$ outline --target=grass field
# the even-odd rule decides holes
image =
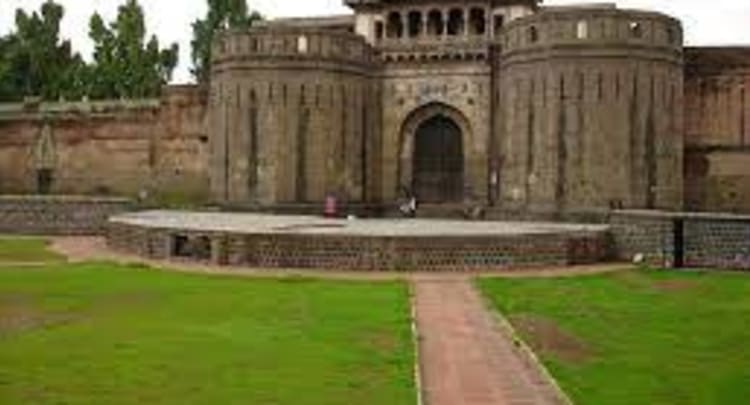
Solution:
[[[165,273],[138,267],[103,264],[69,265],[57,264],[44,268],[22,269],[0,267],[0,403],[5,404],[234,404],[414,404],[415,392],[412,377],[413,353],[409,324],[408,291],[401,283],[353,283],[299,279],[281,280],[260,280]]]
[[[7,263],[32,263],[61,262],[65,259],[63,257],[48,250],[46,240],[39,238],[28,238],[6,237],[0,236],[0,264]]]
[[[711,273],[689,273],[633,271],[608,275],[546,280],[480,280],[480,288],[511,321],[522,336],[536,351],[575,403],[597,405],[620,404],[741,404],[750,401],[750,278],[747,274]]]

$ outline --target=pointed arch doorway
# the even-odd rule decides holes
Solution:
[[[462,199],[463,191],[464,163],[462,131],[456,122],[444,115],[438,114],[424,121],[417,127],[414,137],[414,148],[412,160],[413,175],[412,180],[412,189],[419,200],[428,203],[444,203],[457,202]]]
[[[467,149],[472,137],[471,127],[469,122],[461,111],[449,105],[435,102],[424,105],[412,111],[404,120],[402,124],[398,168],[399,190],[408,189],[413,192],[421,203],[436,204],[449,204],[462,201],[467,187]]]

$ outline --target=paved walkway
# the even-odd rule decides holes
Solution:
[[[426,405],[469,405],[556,404],[560,403],[553,388],[536,369],[526,363],[513,344],[500,330],[492,313],[486,309],[481,298],[468,279],[462,280],[430,281],[424,280],[415,282],[415,295],[417,326],[419,330],[420,354],[424,397]]]

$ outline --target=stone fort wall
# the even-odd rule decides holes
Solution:
[[[211,174],[213,195],[217,201],[237,204],[268,205],[290,203],[321,202],[330,192],[349,202],[360,202],[377,198],[377,181],[380,117],[379,84],[372,79],[376,63],[372,50],[361,37],[350,33],[321,30],[277,27],[254,29],[249,32],[229,33],[215,44],[210,102]]]
[[[497,149],[493,151],[500,162],[501,173],[498,193],[501,204],[512,209],[546,212],[624,207],[678,209],[682,206],[683,134],[683,109],[682,29],[679,21],[657,13],[602,9],[571,8],[549,10],[510,23],[505,34],[503,48],[496,62],[498,66],[495,93],[495,114],[500,117],[496,125]]]
[[[687,48],[686,53],[686,69],[685,92],[686,126],[685,139],[686,145],[685,196],[687,208],[692,210],[711,211],[750,212],[750,50],[741,48]]]
[[[6,104],[0,106],[0,194],[26,194],[44,191],[53,194],[66,194],[136,196],[144,192],[153,197],[183,201],[201,201],[208,198],[208,140],[204,125],[205,103],[196,87],[167,87],[161,100],[136,100],[81,102]],[[46,180],[39,178],[42,171],[48,172]]]
[[[339,25],[267,24],[247,32],[227,32],[215,43],[214,78],[205,98],[197,87],[167,87],[161,100],[0,105],[0,193],[33,193],[46,183],[50,193],[136,195],[143,191],[199,202],[207,201],[254,206],[320,203],[331,193],[350,203],[394,203],[402,187],[412,185],[415,131],[427,119],[439,113],[455,121],[462,131],[464,193],[503,212],[551,213],[619,208],[750,212],[750,107],[746,101],[750,59],[747,49],[683,48],[680,22],[662,14],[601,7],[546,7],[506,16],[470,3],[454,9],[390,4],[381,12],[369,8],[372,35],[357,35]],[[465,21],[450,35],[452,14],[463,11]],[[470,16],[484,10],[480,24]]]
[[[478,60],[451,53],[456,59],[434,64],[418,60],[403,59],[390,62],[383,72],[383,112],[382,193],[388,202],[400,197],[399,190],[412,185],[413,177],[413,159],[417,126],[436,114],[446,115],[460,126],[462,133],[462,150],[464,157],[464,192],[483,201],[487,200],[488,166],[488,149],[491,133],[491,107],[490,103],[491,67],[486,59]]]

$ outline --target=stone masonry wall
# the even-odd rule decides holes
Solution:
[[[446,271],[503,270],[544,266],[560,266],[598,262],[608,258],[610,253],[608,240],[604,231],[561,234],[454,237],[448,236],[420,237],[358,237],[331,235],[273,234],[237,234],[225,232],[151,228],[115,221],[111,221],[107,234],[109,246],[119,251],[157,259],[171,259],[208,262],[218,265],[261,268],[295,268],[340,271]],[[192,248],[177,253],[178,238],[183,245],[192,244]]]
[[[647,211],[634,211],[630,212],[617,212],[611,215],[610,222],[610,230],[612,235],[616,256],[619,260],[628,261],[634,260],[637,255],[642,255],[645,261],[653,264],[662,265],[673,258],[674,248],[674,234],[673,219],[671,215],[654,213]]]
[[[502,51],[496,61],[498,68],[496,84],[496,150],[492,151],[498,162],[500,183],[498,192],[500,204],[507,209],[546,212],[574,210],[593,210],[610,207],[682,209],[683,126],[682,121],[682,28],[678,21],[662,14],[613,9],[581,7],[545,10],[533,16],[511,22],[506,29]]]
[[[170,198],[201,200],[207,198],[208,186],[207,172],[208,152],[208,141],[203,121],[205,109],[203,99],[196,87],[166,87],[162,100],[131,100],[87,102],[0,104],[0,194],[28,194],[40,191],[38,174],[40,169],[48,169],[51,175],[48,193],[57,194],[137,196],[143,190]]]
[[[661,266],[674,264],[675,254],[677,250],[675,232],[678,221],[683,223],[683,255],[685,267],[704,268],[750,269],[750,216],[723,214],[673,213],[651,211],[619,211],[612,214],[610,221],[615,250],[619,259],[631,260],[640,253],[646,262]]]
[[[210,108],[210,118],[212,157],[210,165],[212,192],[217,201],[267,206],[286,203],[322,202],[328,193],[336,193],[344,200],[358,202],[373,199],[374,189],[373,174],[378,135],[380,105],[378,97],[379,88],[371,78],[374,63],[372,50],[361,37],[347,33],[282,27],[257,29],[227,34],[215,43]]]
[[[1,196],[0,201],[0,233],[9,234],[58,235],[96,235],[104,233],[107,227],[107,221],[111,216],[131,210],[133,206],[128,199],[92,197],[54,196],[47,197],[43,196],[32,197],[28,196]]]
[[[382,191],[385,201],[393,201],[401,195],[400,191],[403,186],[411,188],[413,179],[412,161],[417,127],[425,120],[433,117],[437,114],[447,114],[461,129],[464,163],[464,190],[484,202],[487,198],[487,175],[491,114],[490,102],[491,86],[491,68],[487,60],[464,60],[442,61],[427,66],[423,61],[396,60],[390,62],[383,74],[383,115],[382,162]]]
[[[685,106],[686,118],[685,197],[687,209],[699,211],[725,211],[750,214],[750,50],[742,48],[686,48]]]

